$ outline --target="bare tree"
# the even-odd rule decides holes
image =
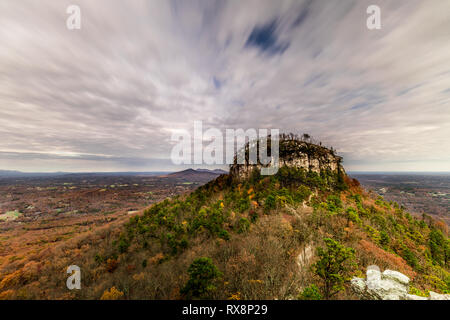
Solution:
[[[303,141],[307,142],[311,140],[311,136],[309,134],[305,133],[304,133],[302,137]]]

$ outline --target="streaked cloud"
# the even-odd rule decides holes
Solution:
[[[232,128],[279,128],[285,131],[308,132],[345,155],[347,170],[450,170],[450,2],[409,0],[375,1],[382,10],[382,30],[370,31],[366,28],[366,7],[374,1],[335,0],[327,1],[220,1],[112,1],[108,0],[86,1],[18,1],[0,0],[0,168],[34,171],[170,170],[171,131],[192,128],[194,120],[203,120],[205,127]],[[82,30],[72,31],[66,29],[66,7],[75,2],[82,8]]]

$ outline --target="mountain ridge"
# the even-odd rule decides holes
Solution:
[[[58,248],[48,250],[45,255],[53,261],[42,266],[39,272],[21,269],[3,275],[0,285],[0,298],[17,297],[17,282],[31,290],[33,281],[41,283],[43,287],[30,292],[38,298],[107,299],[183,299],[190,298],[215,299],[359,299],[350,289],[349,278],[365,273],[367,266],[375,264],[384,269],[397,270],[412,279],[411,292],[416,295],[426,295],[430,291],[446,294],[450,288],[448,232],[445,225],[428,217],[421,220],[413,217],[397,204],[366,193],[360,186],[358,181],[347,176],[344,170],[322,170],[318,172],[305,167],[283,165],[273,176],[262,176],[256,167],[243,180],[232,174],[223,174],[189,194],[166,199],[131,217],[128,222],[81,236],[77,240]],[[83,271],[83,290],[75,292],[64,291],[56,284],[64,282],[64,274],[59,273],[67,263],[77,263]],[[334,271],[320,272],[321,262],[336,255],[329,250],[335,250],[346,259],[331,262]],[[330,292],[330,282],[335,290]]]

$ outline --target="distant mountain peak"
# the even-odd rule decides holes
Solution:
[[[205,169],[196,169],[191,168],[177,172],[172,173],[168,175],[168,177],[175,178],[190,180],[197,180],[212,179],[219,176],[223,174],[227,174],[228,172],[218,169],[213,170]]]

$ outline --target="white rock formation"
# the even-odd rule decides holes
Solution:
[[[313,257],[314,253],[313,247],[310,245],[307,246],[306,245],[297,257],[297,263],[300,268],[305,268],[312,257]]]
[[[410,279],[405,275],[396,271],[386,269],[382,274],[378,266],[372,265],[367,268],[367,276],[366,280],[356,277],[351,280],[351,285],[353,290],[361,299],[380,300],[450,300],[450,294],[440,294],[430,291],[430,297],[422,297],[409,294],[409,283]]]
[[[319,173],[323,170],[337,171],[338,169],[345,172],[342,166],[342,157],[336,155],[331,150],[324,147],[300,141],[280,140],[280,146],[283,144],[293,144],[297,146],[292,148],[298,152],[293,152],[293,154],[283,157],[281,154],[278,160],[278,164],[280,168],[284,166],[291,167],[302,168]],[[238,164],[236,162],[230,166],[230,175],[239,179],[246,179],[250,177],[253,171],[257,168],[260,170],[264,167],[260,164],[250,164],[246,158],[245,164]],[[306,153],[309,148],[310,150],[310,154]],[[301,152],[300,150],[305,150]]]

